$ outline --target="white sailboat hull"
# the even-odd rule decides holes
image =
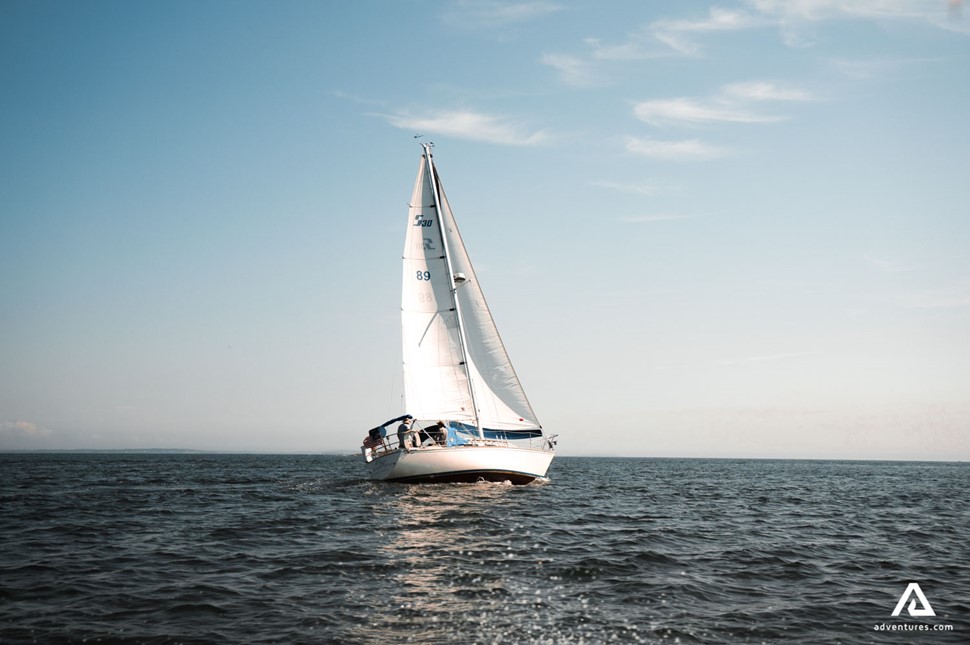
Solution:
[[[409,452],[398,450],[383,454],[369,462],[370,479],[414,483],[498,481],[510,481],[514,484],[526,484],[537,478],[544,477],[554,455],[553,451],[504,446],[476,445],[446,447],[434,446],[413,449]]]

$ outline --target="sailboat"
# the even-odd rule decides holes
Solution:
[[[402,322],[405,414],[369,430],[361,448],[371,479],[413,483],[494,481],[525,484],[544,477],[555,453],[555,435],[546,436],[514,370],[489,309],[443,189],[432,156],[432,143],[421,143],[423,149],[408,211],[403,259]]]

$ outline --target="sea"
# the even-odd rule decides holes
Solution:
[[[463,644],[550,643],[970,643],[970,465],[962,463],[668,459],[557,457],[546,480],[523,486],[496,483],[408,485],[368,481],[360,456],[320,455],[0,453],[0,643],[216,643]]]

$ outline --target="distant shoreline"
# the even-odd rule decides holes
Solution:
[[[191,453],[204,453],[210,451],[192,449],[142,448],[118,449],[77,448],[79,449],[0,449],[0,453],[168,453],[174,453],[178,454]]]
[[[272,453],[259,451],[204,450],[198,449],[152,448],[108,449],[85,448],[77,449],[0,449],[0,454],[193,454],[197,455],[212,454],[260,455],[264,454],[321,455],[342,455],[348,451],[309,451]]]

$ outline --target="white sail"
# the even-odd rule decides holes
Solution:
[[[446,198],[426,149],[421,161],[410,204],[404,256],[402,310],[405,398],[408,412],[420,419],[445,419],[494,430],[526,430],[540,427],[513,368],[495,325]]]
[[[451,281],[438,221],[437,209],[426,158],[422,156],[410,204],[403,261],[402,306],[402,325],[405,401],[408,412],[420,419],[447,419],[475,425],[475,413],[466,371],[463,362],[456,312],[451,294]]]
[[[447,199],[439,181],[439,201],[454,273],[464,275],[465,281],[457,290],[467,344],[466,348],[478,406],[480,424],[486,428],[508,430],[538,428],[539,424],[512,365],[485,299],[482,289],[464,245]]]

